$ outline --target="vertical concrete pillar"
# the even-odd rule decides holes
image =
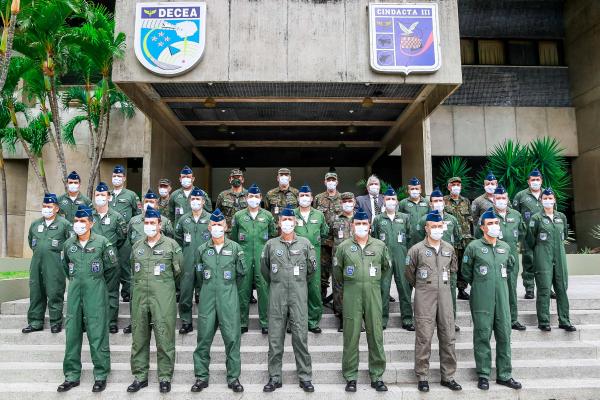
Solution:
[[[427,119],[415,122],[406,129],[403,134],[401,147],[402,179],[403,186],[411,178],[415,176],[422,180],[425,193],[430,193],[432,190],[432,182],[431,143],[430,128],[429,117]]]

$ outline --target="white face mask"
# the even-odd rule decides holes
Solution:
[[[54,213],[54,209],[50,207],[43,207],[41,213],[44,218],[48,219],[53,217]]]
[[[554,200],[546,199],[541,201],[544,208],[553,208],[555,204],[555,202]]]
[[[433,210],[438,210],[436,211],[443,212],[444,210],[445,206],[443,202],[436,202],[434,203],[433,204]]]
[[[444,231],[443,228],[434,228],[430,229],[430,236],[433,240],[437,241],[442,239]]]
[[[282,175],[278,177],[278,182],[282,185],[288,185],[290,181],[290,178],[291,177]]]
[[[369,227],[364,225],[358,225],[354,227],[354,230],[357,237],[363,238],[367,236],[369,232]]]
[[[77,193],[79,190],[80,185],[78,184],[68,184],[68,189],[69,193]]]
[[[498,199],[500,200],[496,200],[495,203],[496,208],[500,210],[504,210],[506,209],[508,205],[508,201],[503,199]]]
[[[112,177],[112,182],[113,186],[117,186],[117,187],[122,185],[123,183],[123,178],[121,177]]]
[[[353,203],[345,202],[347,203],[342,203],[342,207],[343,211],[349,213],[347,212],[352,212],[354,209],[354,205]]]
[[[497,238],[500,236],[500,232],[501,230],[499,225],[492,225],[488,226],[488,233],[487,231],[488,236],[492,237],[493,238]]]
[[[158,190],[161,197],[166,197],[169,193],[168,189],[166,188],[159,188],[159,190]]]
[[[108,201],[106,196],[95,196],[95,204],[98,206],[102,206],[106,205]]]
[[[212,237],[216,239],[223,237],[224,233],[224,227],[219,225],[214,225],[213,227],[212,225],[210,232]]]
[[[421,195],[421,194],[420,190],[414,189],[409,191],[409,194],[411,198],[416,199],[420,197]]]
[[[192,185],[192,179],[186,177],[181,179],[181,184],[183,188],[187,189],[191,187]]]
[[[368,191],[372,196],[375,196],[379,194],[380,192],[380,186],[376,184],[373,184],[369,186]]]
[[[327,189],[332,191],[336,189],[337,187],[338,182],[336,181],[327,181],[326,184]]]
[[[397,202],[396,200],[386,200],[385,202],[385,206],[386,210],[390,211],[394,211],[396,210]]]
[[[87,231],[87,227],[85,223],[81,222],[75,222],[73,225],[73,229],[75,233],[79,236],[84,235]]]
[[[452,186],[450,192],[455,195],[459,195],[461,192],[461,186]]]
[[[485,186],[485,192],[489,194],[493,194],[495,191],[497,187],[498,186],[493,184],[489,184]]]
[[[311,205],[312,201],[311,197],[303,196],[301,197],[299,197],[299,205],[302,207],[308,207]]]
[[[286,220],[281,222],[281,228],[284,233],[288,234],[292,232],[294,232],[293,231],[295,227],[295,222],[293,221]]]
[[[157,235],[157,226],[153,225],[149,225],[145,224],[144,227],[144,233],[145,233],[147,237],[151,238]]]
[[[542,185],[543,184],[539,181],[533,181],[530,183],[530,187],[531,189],[536,191],[540,189]]]
[[[251,197],[252,198],[247,198],[247,202],[250,208],[255,208],[259,207],[261,201],[259,198]]]
[[[197,211],[202,209],[203,205],[202,206],[202,201],[198,200],[192,200],[190,203],[191,208],[193,211]]]

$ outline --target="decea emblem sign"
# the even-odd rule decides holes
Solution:
[[[169,77],[179,75],[189,71],[198,64],[204,52],[206,35],[206,2],[160,2],[146,3],[136,3],[135,36],[134,43],[135,53],[138,60],[145,68],[156,74]]]

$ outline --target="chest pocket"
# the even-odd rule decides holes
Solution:
[[[236,278],[235,267],[236,267],[235,262],[232,251],[227,249],[223,249],[219,257],[220,271],[219,273],[225,284],[233,284]]]
[[[150,250],[152,255],[151,265],[152,271],[155,279],[160,280],[165,280],[173,276],[171,272],[170,267],[172,264],[173,257],[173,253],[166,249],[155,249]]]
[[[490,278],[489,277],[493,270],[489,263],[479,262],[481,263],[477,263],[474,269],[474,280],[479,281],[486,281]]]

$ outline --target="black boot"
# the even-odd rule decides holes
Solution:
[[[193,325],[190,323],[183,323],[182,326],[179,331],[179,334],[185,334],[189,333],[193,331]]]
[[[129,325],[123,329],[123,333],[126,334],[131,334],[132,330],[132,329],[131,325]]]
[[[345,389],[346,392],[356,392],[357,388],[356,387],[356,381],[354,380],[352,380],[347,382]]]
[[[477,387],[481,390],[489,390],[489,382],[487,378],[480,377],[478,380],[478,384]]]
[[[452,381],[441,381],[441,386],[447,387],[448,388],[453,391],[458,391],[462,390],[462,389],[461,385],[456,382],[455,380],[450,380]]]
[[[171,390],[171,386],[170,382],[165,381],[161,381],[159,384],[159,389],[160,393],[169,393]]]
[[[104,391],[106,387],[106,380],[96,380],[91,391],[95,393]]]
[[[130,301],[130,295],[128,294],[123,294],[122,297],[122,301],[126,303],[129,303]]]
[[[502,385],[508,387],[512,389],[518,390],[522,388],[522,384],[516,381],[512,378],[511,378],[507,380],[503,380],[497,379],[496,382],[497,384]]]
[[[263,388],[263,392],[272,392],[276,390],[277,388],[281,388],[282,386],[283,385],[279,382],[275,382],[271,377],[268,382]]]
[[[511,325],[513,330],[521,331],[525,331],[526,329],[526,327],[519,322],[518,321]]]
[[[470,298],[469,294],[464,290],[466,289],[460,289],[458,294],[457,297],[460,300],[469,300]]]
[[[61,324],[58,324],[51,326],[51,333],[56,334],[61,332],[62,330],[62,326]]]
[[[559,328],[562,329],[563,329],[568,332],[575,332],[577,330],[576,327],[570,324],[568,325],[559,325]]]
[[[134,392],[138,392],[139,390],[148,386],[148,381],[146,380],[141,382],[136,379],[132,384],[128,386],[127,391],[128,392],[132,393]]]
[[[310,392],[308,393],[314,392],[314,387],[311,382],[312,381],[300,381],[298,386],[304,390],[304,392]]]
[[[524,297],[526,299],[534,299],[534,291],[532,290],[526,290],[526,293]]]
[[[209,386],[208,382],[200,380],[201,379],[196,379],[195,383],[194,384],[191,388],[191,391],[194,392],[201,392],[203,389],[208,387]]]
[[[118,333],[119,330],[117,325],[111,325],[109,328],[109,333],[114,334]]]
[[[244,387],[241,384],[237,378],[236,380],[228,384],[228,388],[232,390],[232,391],[236,393],[240,393],[244,391]]]
[[[58,386],[57,391],[58,392],[66,392],[70,390],[75,387],[79,386],[81,382],[77,381],[65,381],[60,385]]]
[[[375,389],[377,392],[381,392],[388,391],[388,389],[386,385],[385,385],[383,381],[379,380],[380,381],[372,382],[371,383],[371,387]]]
[[[429,389],[428,381],[419,381],[418,384],[418,390],[421,392],[429,392],[430,388]]]
[[[43,327],[37,328],[35,328],[30,325],[29,325],[22,329],[22,333],[26,334],[38,331],[42,331],[43,329]]]

